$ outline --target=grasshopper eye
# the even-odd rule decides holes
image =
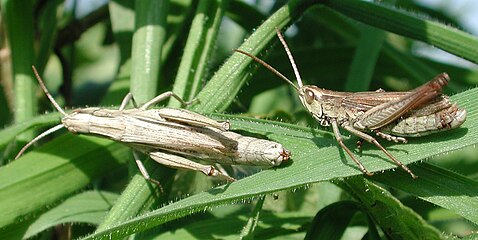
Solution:
[[[314,92],[308,89],[306,89],[305,92],[305,99],[308,104],[312,104],[312,103],[315,99],[315,94],[313,93]]]

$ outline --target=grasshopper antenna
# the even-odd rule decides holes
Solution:
[[[54,106],[63,116],[68,116],[65,112],[54,99],[51,94],[50,94],[43,81],[39,75],[37,70],[33,65],[32,67],[34,74],[40,85],[40,86],[45,94]],[[60,124],[47,130],[39,135],[29,142],[21,149],[17,155],[16,154],[15,160],[19,158],[28,148],[39,140],[48,135],[64,127],[63,124]]]
[[[301,87],[302,89],[303,85],[302,80],[296,64],[291,52],[282,34],[278,28],[276,27],[275,29],[280,41],[284,47],[293,69],[300,89]]]
[[[49,129],[39,135],[25,145],[14,158],[15,160],[22,156],[23,154],[28,148],[39,140],[48,135],[64,127],[63,124],[58,124],[60,125],[56,125],[56,126]]]
[[[54,106],[63,116],[67,116],[67,115],[64,111],[54,99],[50,93],[49,92],[44,83],[44,82],[39,75],[39,74],[36,68],[32,64],[32,68],[36,78],[38,81],[40,85],[40,86],[50,101]]]
[[[299,92],[299,88],[302,88],[303,86],[302,80],[297,67],[294,60],[290,50],[281,33],[278,28],[275,28],[278,36],[280,40],[286,51],[288,57],[295,73],[299,87],[298,87],[290,80],[277,70],[259,58],[248,53],[238,49],[234,49],[234,51],[241,53],[251,58],[262,65],[281,78],[287,82],[291,85]]]
[[[234,49],[235,52],[238,52],[247,56],[251,58],[268,69],[275,74],[287,82],[294,87],[297,91],[299,90],[297,86],[291,81],[281,73],[270,65],[259,58],[244,51],[238,49]]]

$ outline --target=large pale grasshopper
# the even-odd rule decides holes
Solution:
[[[336,140],[358,166],[365,175],[372,175],[344,144],[339,129],[341,127],[356,136],[373,144],[383,151],[393,162],[410,174],[413,178],[417,178],[408,167],[394,157],[373,137],[366,132],[371,132],[390,141],[407,143],[405,137],[417,137],[459,127],[466,119],[466,109],[460,109],[449,101],[449,97],[442,94],[441,89],[449,82],[449,76],[445,73],[440,74],[430,81],[415,89],[407,92],[387,92],[380,90],[373,92],[338,92],[324,89],[311,85],[303,85],[299,72],[288,46],[279,30],[275,29],[279,38],[286,51],[298,82],[298,86],[272,67],[260,59],[242,50],[234,50],[250,57],[261,64],[293,86],[297,91],[302,103],[317,121],[323,126],[332,126]]]
[[[53,105],[63,116],[60,124],[41,134],[23,147],[16,157],[20,157],[27,148],[43,137],[55,131],[64,127],[73,133],[94,135],[111,139],[127,145],[132,148],[136,163],[143,176],[148,180],[161,186],[158,181],[151,178],[136,153],[138,151],[146,154],[158,163],[175,168],[199,171],[209,176],[214,176],[230,181],[235,181],[235,179],[209,165],[204,165],[185,158],[186,157],[216,163],[232,165],[277,166],[290,158],[290,152],[277,143],[272,141],[245,136],[229,131],[230,125],[228,121],[218,122],[200,114],[183,109],[164,108],[158,109],[149,109],[154,105],[167,98],[174,97],[185,105],[190,104],[171,92],[166,92],[158,96],[141,106],[137,107],[132,95],[128,94],[123,100],[118,110],[98,108],[97,107],[77,109],[68,114],[61,108],[51,95],[34,67],[33,68],[35,75],[42,89]],[[136,108],[130,109],[125,109],[130,100]]]

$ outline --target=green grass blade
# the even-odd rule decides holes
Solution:
[[[167,18],[169,7],[169,1],[160,1],[149,0],[145,1],[140,1],[135,3],[135,31],[133,35],[131,80],[130,83],[130,90],[139,105],[143,104],[156,96],[157,91],[158,77],[160,73],[160,62],[162,50],[162,46],[166,38]],[[106,229],[115,224],[136,215],[143,210],[148,208],[156,202],[162,201],[162,198],[153,199],[157,190],[148,183],[140,173],[136,169],[136,173],[114,207],[111,210],[100,225],[97,230]],[[150,174],[162,176],[161,180],[171,178],[171,171],[157,165],[144,164]]]
[[[254,239],[255,231],[256,228],[258,223],[260,214],[262,210],[265,199],[265,196],[260,196],[252,212],[251,216],[249,216],[247,223],[246,223],[241,232],[240,239]]]
[[[409,176],[401,173],[388,173],[374,177],[374,180],[395,188],[402,190],[431,203],[450,210],[476,224],[478,223],[478,202],[476,198],[478,191],[478,182],[448,170],[430,164],[424,163],[410,168],[421,178],[417,181],[410,181]],[[467,188],[459,189],[466,185]]]
[[[131,90],[131,92],[134,96],[136,101],[140,105],[155,97],[157,93],[158,78],[160,71],[160,60],[162,46],[166,38],[166,34],[167,24],[166,19],[169,6],[169,1],[162,1],[147,0],[136,2],[135,9],[135,31],[133,35],[132,52]]]
[[[385,38],[385,34],[382,30],[370,27],[363,27],[361,32],[361,36],[358,42],[357,47],[355,53],[346,82],[345,91],[355,92],[360,91],[365,91],[369,89],[372,78],[379,54],[382,48],[382,45]]]
[[[0,168],[0,210],[2,214],[0,221],[0,227],[16,222],[33,213],[41,212],[48,206],[83,188],[93,180],[107,174],[125,162],[130,154],[128,148],[104,139],[66,134],[53,140],[5,166]],[[35,196],[35,201],[31,201],[31,196]]]
[[[23,132],[27,130],[32,129],[37,127],[50,126],[59,123],[60,115],[59,113],[51,113],[35,117],[26,121],[5,128],[0,131],[0,149],[3,148],[13,140],[17,136]]]
[[[44,18],[42,22],[41,20],[42,33],[40,41],[40,45],[39,49],[38,58],[36,61],[36,67],[41,76],[42,75],[51,53],[55,39],[56,35],[57,27],[56,29],[57,23],[57,17],[56,12],[58,5],[59,0],[52,0],[54,1],[49,1],[45,3],[44,12]]]
[[[227,1],[219,0],[217,1],[200,1],[190,29],[188,38],[181,61],[173,88],[173,92],[186,101],[192,100],[199,90],[199,87],[206,76],[209,60],[216,41],[216,36],[225,10]],[[180,107],[181,103],[175,99],[171,98],[168,105],[170,107]]]
[[[200,112],[224,111],[228,107],[243,85],[250,74],[249,64],[251,63],[251,59],[239,53],[234,53],[215,74],[202,91],[198,94],[199,104],[193,106],[193,110]],[[299,17],[306,10],[311,6],[312,2],[301,0],[291,1],[287,4],[279,9],[258,28],[239,48],[252,54],[256,55],[261,52],[269,46],[272,39],[276,38],[275,28],[283,29],[284,27],[289,25]]]
[[[34,221],[29,227],[23,238],[30,238],[47,229],[61,224],[72,223],[84,223],[97,225],[101,222],[119,195],[101,191],[86,191],[69,198],[57,206],[54,207]]]
[[[361,177],[354,177],[344,181],[350,192],[361,202],[363,207],[369,215],[371,215],[377,224],[384,230],[386,235],[391,239],[441,239],[439,231],[424,221],[419,215],[409,208],[405,206],[398,200],[394,197],[389,192],[375,184]]]
[[[343,14],[354,19],[378,28],[385,30],[414,39],[422,41],[444,50],[448,52],[478,64],[478,52],[475,46],[478,46],[478,38],[467,33],[445,25],[427,20],[421,19],[408,13],[369,2],[350,0],[331,0],[326,3],[326,5]]]
[[[33,77],[31,67],[34,63],[35,59],[30,56],[35,56],[35,52],[33,46],[34,35],[33,22],[33,4],[31,0],[27,2],[11,0],[2,0],[2,15],[4,16],[11,53],[13,73],[15,98],[14,120],[17,124],[28,120],[35,116],[37,109],[36,105],[37,101],[35,97],[36,82]],[[19,140],[26,141],[32,138],[33,132],[19,135]]]

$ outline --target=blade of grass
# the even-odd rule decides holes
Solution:
[[[349,17],[375,27],[418,40],[422,41],[465,59],[478,63],[478,52],[475,46],[478,46],[478,38],[462,31],[456,29],[433,21],[421,19],[406,12],[384,6],[384,5],[364,1],[346,0],[332,0],[326,2],[326,5],[339,12]]]
[[[220,112],[225,110],[230,104],[248,78],[251,76],[249,66],[251,59],[239,53],[234,53],[215,74],[205,87],[198,95],[199,104],[196,104],[192,109],[201,113],[217,111]],[[271,40],[275,38],[275,28],[283,29],[284,27],[289,25],[308,9],[314,2],[302,0],[291,1],[277,11],[260,26],[239,48],[256,56],[270,45]]]
[[[166,19],[169,5],[169,1],[160,1],[146,0],[136,2],[135,9],[135,30],[132,41],[132,55],[131,92],[140,106],[157,95],[157,91],[158,78],[160,70],[160,65],[161,47],[166,38],[166,32],[167,24]]]
[[[342,183],[347,186],[348,192],[355,196],[361,203],[366,212],[372,216],[374,220],[381,228],[390,239],[441,239],[439,231],[424,221],[419,215],[409,208],[404,205],[387,191],[379,186],[368,181],[368,180],[361,177],[353,177]]]
[[[259,220],[260,213],[261,213],[265,198],[265,196],[261,196],[258,200],[255,207],[254,207],[253,211],[246,224],[243,228],[241,232],[240,239],[254,239],[254,235],[257,224]]]
[[[2,0],[2,14],[5,20],[12,61],[15,97],[14,120],[17,124],[28,120],[35,116],[37,111],[35,93],[36,86],[33,77],[31,67],[35,60],[30,56],[35,56],[33,45],[34,36],[33,31],[33,16],[32,1],[27,2],[11,0]],[[18,140],[23,141],[27,141],[33,138],[33,132],[25,133],[18,136]]]
[[[51,209],[33,222],[29,227],[23,238],[25,239],[30,238],[49,228],[62,224],[73,223],[78,223],[99,224],[103,219],[119,195],[102,191],[87,191],[76,195],[69,198],[57,206]]]
[[[442,168],[426,163],[410,167],[419,177],[419,181],[409,181],[408,176],[391,172],[382,175],[378,175],[372,179],[374,180],[409,193],[424,200],[447,209],[451,210],[457,214],[475,223],[478,223],[478,201],[476,201],[478,189],[477,181],[471,179]],[[461,188],[464,184],[469,186],[465,189],[456,190]]]
[[[372,78],[377,61],[379,53],[380,53],[385,36],[385,34],[382,30],[370,27],[364,26],[361,32],[361,36],[359,40],[346,82],[345,91],[349,91],[353,92],[360,91],[365,91],[369,89]]]
[[[47,1],[44,6],[43,11],[43,20],[38,22],[42,23],[41,24],[41,28],[42,32],[39,47],[38,58],[36,61],[36,67],[41,76],[49,59],[54,43],[56,37],[57,25],[57,18],[56,12],[59,0],[54,0],[52,1]]]
[[[35,117],[26,121],[5,128],[0,131],[0,149],[3,148],[13,140],[17,136],[23,132],[27,130],[39,127],[50,126],[54,124],[58,124],[60,116],[60,113],[51,113]]]
[[[84,187],[94,179],[104,175],[123,164],[127,160],[130,153],[127,148],[104,139],[66,134],[53,140],[5,166],[0,168],[0,196],[6,196],[0,198],[0,210],[2,214],[0,221],[0,227],[27,219],[35,213],[39,213],[47,207]],[[33,202],[31,196],[36,196]]]
[[[160,72],[161,47],[166,39],[167,18],[169,7],[169,1],[161,1],[147,0],[135,2],[135,30],[132,40],[132,66],[130,86],[131,92],[138,104],[142,104],[155,97],[157,90],[158,77]],[[116,223],[124,220],[136,215],[145,209],[164,200],[162,197],[154,198],[157,187],[153,187],[136,169],[136,173],[121,196],[111,210],[97,229],[97,231],[108,228]],[[151,174],[159,175],[163,183],[172,176],[172,171],[156,165],[152,165],[150,160],[144,165]],[[171,185],[166,182],[165,187]]]
[[[226,6],[227,1],[217,0],[219,1],[200,1],[190,29],[189,34],[173,88],[173,92],[186,101],[192,100],[199,90],[200,85],[204,79],[207,70],[210,57],[216,41],[216,37]],[[171,98],[168,105],[170,107],[180,107],[181,103],[175,99]]]

